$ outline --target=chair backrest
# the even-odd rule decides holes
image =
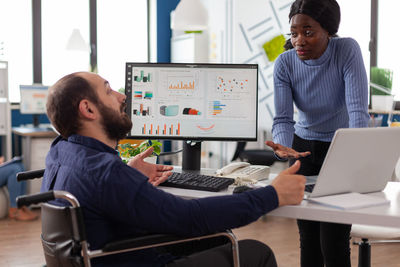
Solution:
[[[49,204],[41,204],[42,222],[42,229],[41,240],[45,257],[47,267],[65,266],[72,267],[83,266],[83,260],[81,254],[81,247],[80,242],[82,238],[79,234],[76,217],[76,208],[70,207],[61,207]]]
[[[246,142],[237,142],[237,145],[233,156],[231,160],[232,161],[234,161],[239,158],[241,154],[244,150],[246,145]]]
[[[71,193],[64,191],[48,191],[48,192],[25,196],[21,196],[17,198],[17,203],[18,207],[26,205],[37,204],[41,204],[42,230],[41,239],[47,267],[67,267],[90,266],[90,261],[87,256],[87,252],[88,248],[86,240],[86,234],[84,226],[84,222],[81,208],[77,199]],[[18,181],[30,180],[43,177],[45,169],[39,169],[41,170],[26,171],[18,173],[17,176]],[[48,203],[56,199],[62,199],[69,202],[69,206],[57,206]]]

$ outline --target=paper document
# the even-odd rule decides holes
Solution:
[[[374,206],[378,205],[389,204],[390,202],[388,199],[380,197],[363,194],[353,192],[351,193],[340,194],[320,197],[310,198],[309,197],[308,201],[324,205],[335,208],[347,210],[350,209],[356,209]]]

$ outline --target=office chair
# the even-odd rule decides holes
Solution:
[[[263,165],[270,166],[276,161],[278,161],[272,150],[262,149],[254,149],[246,150],[245,148],[247,143],[245,142],[238,142],[233,156],[231,161],[233,161],[239,158],[241,161],[245,161],[248,162],[253,165]],[[284,161],[288,161],[286,160],[281,160]]]
[[[358,238],[362,240],[359,242],[353,241],[353,244],[359,246],[359,260],[358,267],[371,267],[371,244],[380,243],[396,243],[400,242],[400,228],[386,227],[366,225],[356,224],[352,224],[351,235],[354,238]],[[392,177],[392,182],[400,182],[400,158],[397,163],[394,171]]]
[[[368,225],[352,224],[351,235],[354,238],[359,238],[362,240],[359,242],[353,241],[353,245],[354,244],[359,246],[359,254],[358,267],[371,267],[371,244],[376,243],[391,243],[400,242],[400,228],[385,227]]]
[[[47,267],[69,266],[74,267],[80,266],[91,267],[91,259],[109,255],[159,247],[180,243],[223,236],[229,239],[232,245],[233,267],[239,267],[239,255],[237,239],[231,231],[222,232],[208,235],[188,238],[171,235],[161,234],[156,234],[135,238],[115,241],[107,244],[102,249],[90,250],[86,235],[83,214],[78,200],[69,192],[56,190],[32,195],[21,196],[17,198],[17,203],[18,207],[41,203],[42,230],[41,239]],[[36,171],[26,171],[17,174],[17,181],[31,179],[43,177],[44,170],[38,170]],[[72,206],[63,207],[57,206],[47,203],[48,202],[59,198],[67,200]]]

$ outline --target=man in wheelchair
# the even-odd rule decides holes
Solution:
[[[155,186],[167,179],[172,167],[147,163],[142,159],[152,151],[147,151],[136,157],[127,164],[123,163],[116,150],[117,142],[126,136],[133,124],[124,110],[126,96],[113,90],[105,79],[93,73],[80,72],[70,74],[62,78],[50,88],[47,104],[47,114],[53,125],[61,135],[53,143],[46,159],[46,166],[41,191],[56,190],[66,190],[78,199],[83,210],[88,242],[93,250],[108,242],[130,236],[139,236],[148,233],[162,233],[186,236],[196,236],[213,233],[246,225],[279,206],[291,204],[299,204],[303,198],[305,177],[295,174],[300,166],[299,162],[283,172],[268,186],[238,194],[226,196],[187,200],[162,191]],[[95,266],[220,266],[231,266],[232,260],[229,254],[229,246],[217,240],[192,247],[175,247],[163,249],[151,249],[94,259],[91,263]],[[267,245],[255,240],[239,240],[240,266],[276,266],[274,254]],[[66,205],[60,202],[56,205]]]

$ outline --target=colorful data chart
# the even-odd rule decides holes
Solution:
[[[135,106],[132,111],[132,114],[135,116],[150,116],[151,114],[151,107],[147,106],[142,105],[144,104],[138,104],[140,105],[135,105]]]
[[[134,99],[142,99],[143,96],[142,91],[134,91]]]
[[[213,101],[212,108],[212,113],[210,114],[214,115],[218,115],[222,113],[223,109],[226,105],[225,104],[221,104],[221,102],[219,101]]]
[[[195,81],[195,79],[193,75],[182,75],[178,76],[174,75],[169,75],[167,81],[167,85],[169,90],[194,90],[196,86]]]
[[[183,115],[201,115],[201,112],[195,109],[191,108],[184,108],[182,112]]]
[[[179,109],[179,105],[171,105],[165,106],[167,105],[163,105],[161,106],[160,107],[160,114],[164,116],[174,116],[178,115]]]
[[[194,96],[195,93],[198,85],[198,83],[193,75],[184,76],[184,75],[180,76],[172,75],[168,76],[168,77],[164,86],[169,96]]]
[[[142,83],[152,82],[152,77],[151,73],[146,73],[146,76],[144,70],[134,70],[134,75],[133,80],[136,82],[144,82]]]
[[[219,76],[217,78],[217,90],[218,92],[227,93],[234,93],[247,92],[248,79],[244,79],[240,80],[241,79],[232,78],[224,79],[223,77]]]
[[[163,135],[170,136],[174,135],[178,136],[181,135],[181,127],[180,123],[176,123],[178,124],[169,124],[171,125],[164,124],[160,125],[148,124],[144,124],[142,127],[142,134],[147,135]]]
[[[173,84],[169,84],[168,90],[169,89],[195,89],[195,85],[194,81],[187,83],[185,83],[181,81],[182,82],[180,82]]]
[[[153,97],[153,92],[151,91],[145,91],[143,96],[143,91],[134,91],[134,93],[133,98],[136,99],[144,99],[151,100]]]
[[[146,91],[144,97],[144,99],[149,99],[149,100],[153,98],[153,92],[151,91]]]
[[[208,126],[202,125],[197,125],[196,127],[202,131],[205,132],[209,132],[213,130],[215,126],[215,124],[211,124],[213,125],[206,125]]]

